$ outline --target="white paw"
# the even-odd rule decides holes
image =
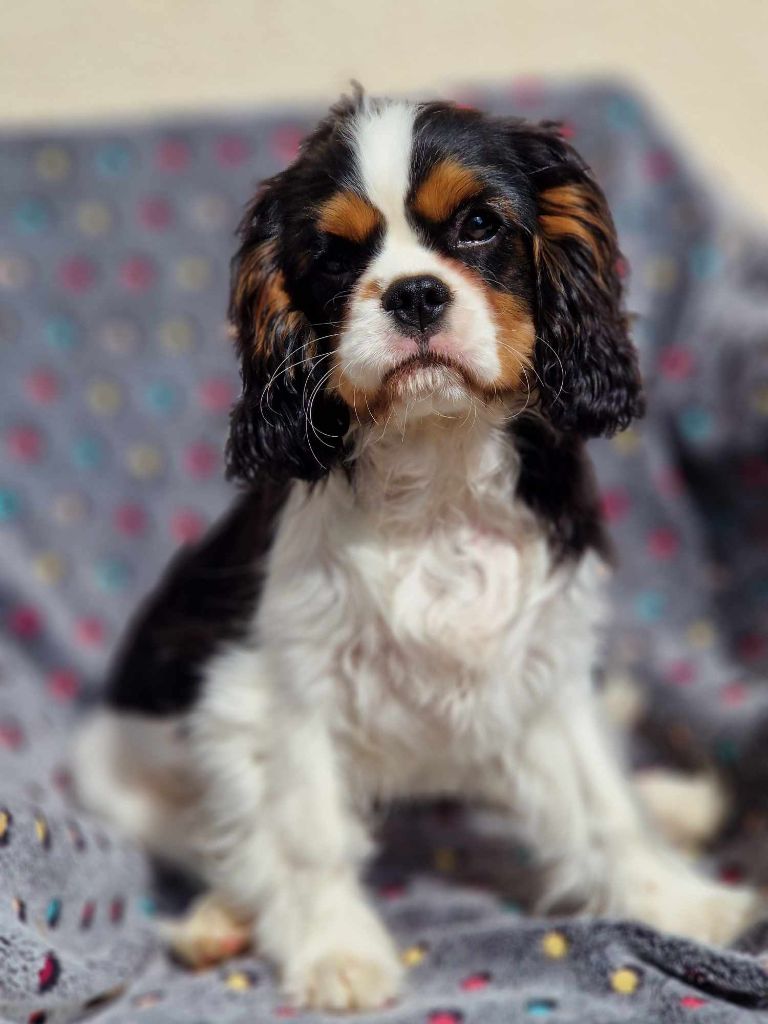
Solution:
[[[213,894],[206,894],[194,902],[185,916],[178,919],[170,919],[160,922],[161,934],[177,956],[189,966],[196,968],[208,966],[243,952],[250,945],[252,928],[250,922],[235,918],[232,913],[219,902]]]
[[[286,977],[286,989],[291,1000],[300,1006],[335,1012],[369,1010],[380,1008],[389,1002],[397,994],[402,969],[394,953],[379,956],[375,958],[365,954],[339,950],[320,955],[303,969]]]

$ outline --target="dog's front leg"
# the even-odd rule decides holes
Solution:
[[[242,693],[237,701],[222,689],[206,706],[195,736],[208,783],[205,817],[209,834],[204,869],[218,899],[237,914],[253,917],[255,946],[278,966],[286,995],[297,1004],[331,1010],[367,1009],[384,1005],[396,992],[402,968],[394,944],[366,899],[357,873],[370,845],[364,826],[352,807],[341,763],[328,727],[322,701],[293,703],[290,699],[248,701]]]
[[[551,905],[569,897],[579,899],[589,910],[638,919],[659,928],[713,943],[727,943],[754,918],[759,900],[751,890],[722,885],[697,873],[687,861],[665,844],[644,819],[600,717],[594,694],[586,689],[571,700],[555,699],[533,722],[523,743],[521,759],[509,770],[514,773],[515,802],[529,828],[531,838],[550,867],[545,903]]]

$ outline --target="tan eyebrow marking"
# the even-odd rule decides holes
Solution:
[[[552,187],[540,194],[541,211],[539,218],[540,224],[545,236],[552,237],[569,235],[577,238],[590,248],[599,271],[603,268],[605,254],[600,244],[600,240],[610,230],[599,210],[594,210],[594,203],[588,190],[577,184]]]
[[[438,223],[446,220],[460,205],[481,192],[483,185],[471,170],[450,159],[446,159],[437,164],[418,188],[413,203],[414,211],[430,221]]]
[[[318,226],[321,231],[341,237],[353,242],[362,243],[382,224],[382,215],[372,204],[356,193],[349,191],[340,191],[331,196],[319,209]]]

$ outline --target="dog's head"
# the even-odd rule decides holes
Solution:
[[[466,416],[477,403],[536,410],[560,430],[586,436],[614,433],[641,411],[642,399],[637,363],[622,309],[616,236],[604,196],[585,164],[552,126],[493,118],[443,103],[416,105],[357,97],[339,103],[303,145],[297,161],[261,186],[241,225],[241,246],[234,260],[230,314],[242,363],[243,395],[233,411],[228,455],[231,474],[246,481],[261,476],[320,479],[343,456],[351,431],[395,414]]]

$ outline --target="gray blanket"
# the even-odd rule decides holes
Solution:
[[[67,795],[66,748],[81,709],[98,696],[108,658],[132,608],[154,581],[174,547],[197,536],[230,498],[220,469],[227,410],[238,384],[224,326],[228,263],[238,211],[258,180],[286,163],[317,110],[89,131],[42,132],[0,139],[0,1018],[15,1021],[268,1021],[294,1016],[281,1002],[268,966],[251,955],[196,975],[170,962],[153,934],[152,916],[184,902],[183,883],[158,871],[124,839],[78,812]],[[648,699],[636,757],[692,765],[715,761],[733,789],[734,817],[708,868],[726,878],[768,879],[768,689],[759,683],[768,655],[768,234],[726,203],[720,182],[704,183],[634,95],[602,84],[555,87],[528,82],[462,99],[498,111],[561,120],[608,190],[628,263],[629,297],[650,398],[647,421],[612,441],[594,444],[606,512],[621,555],[605,664],[634,672]],[[403,1001],[370,1020],[403,1024],[493,1024],[497,1022],[768,1022],[768,934],[758,926],[739,951],[715,952],[626,922],[532,919],[498,876],[500,867],[527,892],[528,852],[500,842],[484,818],[445,806],[393,813],[371,884],[411,967]]]

